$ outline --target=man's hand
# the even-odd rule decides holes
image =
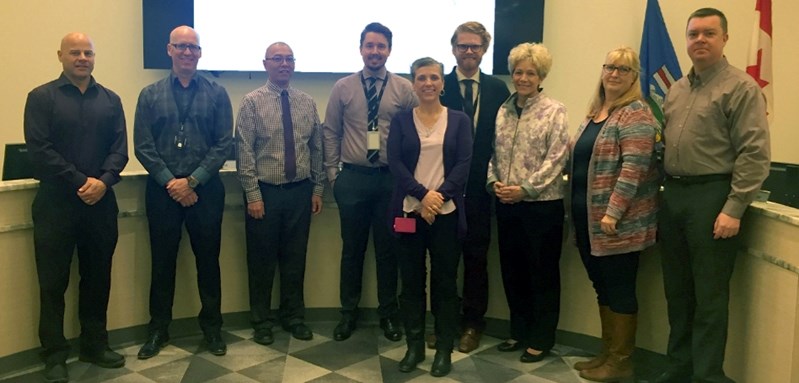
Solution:
[[[182,200],[191,193],[194,193],[194,191],[188,184],[188,178],[174,178],[167,182],[166,187],[170,197],[174,200],[178,202]]]
[[[321,196],[315,195],[313,195],[311,199],[311,211],[313,215],[318,215],[322,210],[322,200]]]
[[[723,239],[730,238],[737,235],[739,233],[740,225],[740,219],[734,218],[722,212],[717,217],[713,229],[714,239]]]
[[[93,205],[97,203],[101,199],[102,199],[107,190],[106,185],[101,180],[92,177],[88,177],[86,183],[78,189],[77,194],[80,199],[87,205]]]
[[[600,222],[601,229],[603,233],[610,235],[617,235],[616,227],[617,219],[611,216],[605,215]]]
[[[176,201],[181,204],[182,207],[189,207],[197,203],[197,202],[199,198],[197,194],[192,189],[187,195]]]
[[[259,219],[259,220],[263,218],[265,214],[265,210],[263,201],[255,201],[247,204],[247,212],[249,216],[255,219]]]
[[[443,196],[439,192],[431,190],[424,196],[421,202],[423,207],[422,211],[423,213],[427,212],[435,215],[439,213],[440,209],[444,202]]]

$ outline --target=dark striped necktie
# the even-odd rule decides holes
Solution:
[[[368,131],[378,131],[378,114],[380,101],[377,93],[376,78],[371,77],[367,79],[368,85],[366,92],[368,111],[367,118],[368,116],[368,126],[367,124]],[[373,163],[379,160],[379,150],[367,150],[367,159]]]
[[[286,180],[292,183],[296,175],[296,160],[294,134],[289,100],[288,93],[285,89],[281,93],[282,119],[284,139],[284,146],[285,162],[284,167]]]

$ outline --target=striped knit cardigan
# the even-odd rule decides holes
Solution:
[[[620,254],[643,250],[655,243],[657,226],[657,193],[659,186],[654,147],[658,124],[648,107],[642,101],[636,101],[628,105],[617,109],[609,116],[598,134],[589,163],[587,201],[589,221],[588,226],[591,254],[597,256]],[[600,220],[606,215],[619,219],[616,225],[617,235],[608,235],[603,233],[600,226]],[[573,158],[574,145],[584,130],[588,122],[587,118],[581,125],[571,144],[571,154],[569,158]]]

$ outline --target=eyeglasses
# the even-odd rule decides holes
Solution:
[[[288,63],[289,64],[294,64],[296,60],[293,56],[273,56],[271,57],[266,57],[265,60],[267,60],[271,61],[276,64],[280,64],[284,62]]]
[[[618,66],[609,64],[605,64],[601,67],[603,67],[604,72],[608,74],[612,74],[614,71],[618,70],[619,74],[624,75],[625,75],[633,71],[633,68],[626,66]]]
[[[183,52],[187,49],[189,49],[191,53],[196,54],[200,52],[201,51],[201,47],[197,45],[184,43],[180,43],[176,44],[174,43],[170,43],[171,46],[179,52]]]
[[[459,52],[463,53],[467,52],[470,48],[472,52],[478,52],[482,51],[482,46],[480,45],[460,44],[456,44],[456,47]]]

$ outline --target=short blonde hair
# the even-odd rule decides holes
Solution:
[[[537,43],[522,43],[512,48],[508,57],[508,67],[511,75],[520,61],[527,60],[532,63],[536,69],[538,76],[541,80],[544,80],[550,71],[552,63],[552,58],[548,50],[543,44]]]
[[[610,105],[608,112],[610,114],[617,109],[643,99],[639,76],[640,72],[640,61],[638,53],[630,47],[625,46],[621,46],[607,53],[605,62],[610,63],[616,63],[631,67],[633,71],[627,75],[634,76],[634,78],[630,88]],[[587,115],[588,118],[593,118],[601,109],[606,99],[604,86],[602,82],[602,78],[605,70],[601,70],[597,89],[592,98]]]

